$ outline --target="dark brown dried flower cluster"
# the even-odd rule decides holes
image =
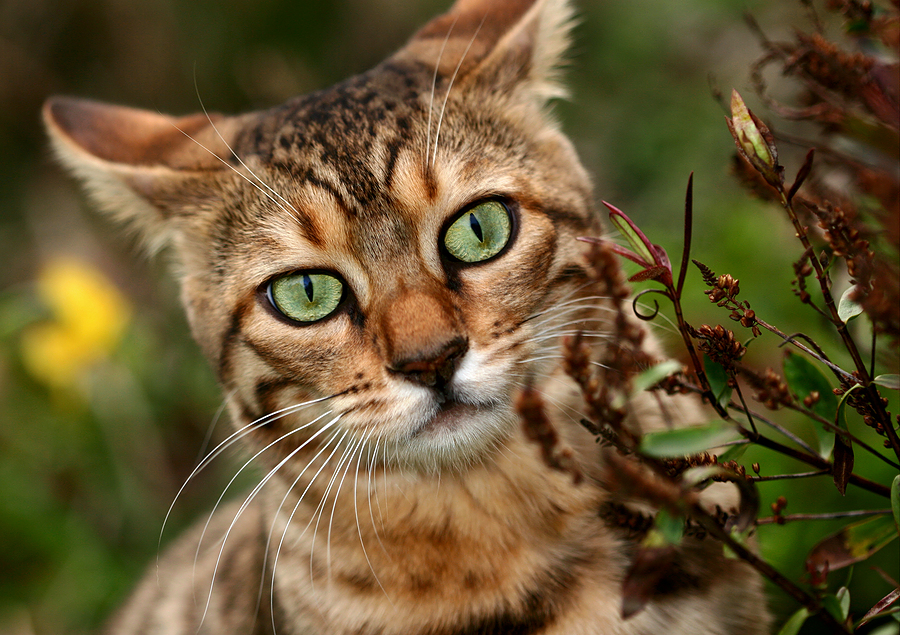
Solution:
[[[592,363],[590,347],[578,336],[567,339],[564,344],[564,371],[580,385],[588,410],[587,414],[592,421],[588,425],[608,426],[619,436],[620,440],[632,447],[637,444],[638,439],[632,432],[624,429],[623,424],[627,411],[617,398],[629,394],[631,377],[654,362],[642,348],[645,335],[645,330],[638,321],[627,317],[625,301],[631,292],[618,261],[618,257],[606,242],[592,242],[588,257],[588,274],[594,283],[597,295],[610,298],[616,317],[614,321],[614,335],[604,348],[596,365]],[[596,435],[600,432],[596,429],[591,429]]]
[[[584,477],[574,457],[573,451],[563,443],[551,421],[547,416],[542,398],[534,389],[528,387],[520,393],[516,401],[516,409],[520,417],[526,436],[540,447],[545,464],[554,469],[571,475],[573,484],[579,484]]]
[[[746,352],[746,348],[736,340],[734,333],[720,325],[714,327],[705,324],[693,330],[693,336],[700,341],[699,347],[711,360],[720,364],[727,369],[731,369],[736,361],[740,360]]]
[[[782,513],[787,506],[787,499],[783,496],[779,496],[771,505],[771,509],[776,523],[781,525],[785,524],[786,521]]]
[[[623,302],[630,296],[631,290],[627,282],[617,254],[611,250],[608,243],[601,241],[589,243],[590,247],[587,256],[589,278],[604,289],[605,293],[616,302]]]
[[[859,413],[866,425],[872,428],[881,436],[885,436],[884,426],[878,420],[878,414],[874,405],[868,395],[861,391],[857,390],[850,390],[851,387],[849,383],[843,382],[840,388],[834,389],[834,393],[839,396],[842,396],[849,391],[849,393],[846,397],[847,404]],[[882,404],[886,407],[889,400],[879,397]],[[854,373],[854,377],[858,384],[859,378],[858,373]],[[890,447],[889,442],[885,441],[885,447]]]
[[[741,375],[754,387],[756,399],[773,411],[783,406],[792,404],[794,401],[788,386],[784,379],[771,368],[767,368],[765,372],[761,375],[744,370]]]
[[[811,200],[798,198],[798,202],[817,218],[819,227],[823,230],[823,237],[830,249],[833,256],[844,260],[851,280],[857,287],[863,297],[869,293],[874,265],[875,253],[869,248],[870,244],[866,235],[871,232],[859,221],[858,214],[851,204],[837,205],[828,199],[815,203]],[[811,273],[804,270],[807,276]]]
[[[793,263],[793,268],[795,276],[792,282],[793,292],[803,303],[807,304],[811,302],[811,296],[807,289],[806,279],[813,274],[813,268],[808,260],[810,255],[807,251],[799,260]]]
[[[793,42],[772,42],[759,33],[765,53],[752,71],[758,93],[774,112],[786,119],[813,121],[821,126],[822,134],[807,145],[819,147],[816,178],[809,178],[794,203],[799,214],[815,221],[821,229],[827,260],[841,258],[854,285],[851,299],[860,304],[873,323],[876,331],[900,339],[900,265],[897,253],[900,246],[900,70],[900,5],[874,7],[870,0],[828,0],[828,9],[842,13],[848,22],[852,36],[840,45],[823,36],[820,24],[814,34],[797,33]],[[806,88],[801,107],[790,107],[768,96],[762,70],[771,63],[779,63],[784,74],[800,79]],[[766,187],[750,166],[738,165],[736,171],[749,190],[768,199],[779,199],[774,189]],[[812,303],[805,280],[813,272],[804,259],[796,265],[795,293],[806,303]],[[839,194],[824,184],[837,181],[850,184]],[[831,142],[840,134],[840,144]]]
[[[663,463],[665,474],[673,478],[677,478],[687,470],[695,467],[716,465],[718,458],[714,455],[706,452],[691,456],[667,459]]]
[[[750,308],[749,302],[737,300],[737,296],[740,292],[739,280],[728,274],[718,276],[708,267],[695,260],[694,262],[700,270],[704,280],[710,289],[705,292],[709,299],[718,306],[732,309],[730,318],[741,323],[741,325],[752,330],[754,337],[758,337],[761,331],[757,323],[755,312]]]

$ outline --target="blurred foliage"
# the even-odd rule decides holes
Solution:
[[[73,94],[179,114],[207,108],[228,112],[267,106],[364,70],[398,47],[425,20],[446,8],[450,0],[330,0],[324,3],[277,0],[4,0],[0,5],[0,326],[0,632],[12,635],[82,632],[95,628],[120,600],[157,551],[162,518],[205,444],[220,404],[215,381],[189,338],[164,257],[148,263],[79,197],[75,185],[50,162],[39,120],[40,103],[51,93]],[[747,198],[727,173],[733,146],[708,83],[745,90],[749,68],[760,49],[740,15],[748,8],[773,39],[807,20],[798,3],[734,0],[582,0],[570,76],[573,99],[556,107],[597,183],[598,196],[628,209],[646,232],[672,251],[680,242],[682,193],[688,172],[695,171],[695,255],[714,269],[741,277],[743,293],[762,317],[786,330],[814,330],[789,292],[795,250],[788,231],[759,231],[767,225],[789,226],[777,211]],[[124,330],[77,358],[63,379],[48,382],[27,360],[35,330],[66,322],[41,293],[41,272],[59,258],[67,258],[119,290],[121,315],[132,315]],[[806,548],[837,528],[833,522],[762,527],[762,553],[791,577],[800,577]],[[851,487],[844,499],[829,484],[813,481],[763,488],[764,505],[785,494],[792,512],[801,512],[809,500],[836,510],[879,505]],[[191,484],[175,507],[163,543],[210,505],[234,469],[223,459]],[[864,611],[887,592],[879,577],[857,570],[851,612]],[[698,277],[690,318],[699,323],[709,306]],[[776,595],[774,606],[783,619],[797,608]],[[860,465],[858,471],[881,481],[883,465]],[[897,541],[883,551],[883,562],[897,562]],[[115,331],[116,309],[111,309],[109,322]],[[753,361],[778,367],[779,359]]]

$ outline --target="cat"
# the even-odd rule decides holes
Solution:
[[[675,574],[644,610],[626,620],[621,615],[622,581],[635,545],[597,512],[613,495],[601,483],[599,446],[580,424],[578,391],[560,370],[560,338],[578,329],[594,335],[599,348],[609,321],[606,300],[591,295],[580,236],[603,233],[589,178],[547,106],[564,92],[557,72],[569,42],[574,10],[566,0],[458,0],[386,61],[365,74],[265,111],[236,116],[201,114],[179,118],[72,98],[51,98],[43,115],[58,158],[80,179],[97,203],[138,234],[152,250],[173,249],[191,331],[217,373],[236,430],[223,444],[239,443],[262,470],[259,485],[245,498],[219,509],[165,552],[107,628],[110,635],[259,635],[694,634],[765,633],[768,623],[759,578],[709,539],[687,546]],[[526,438],[513,405],[518,390],[531,383],[552,407],[550,414],[584,475],[580,483],[545,464],[536,445]],[[631,424],[648,429],[661,424],[661,405],[639,396]],[[671,417],[696,418],[691,400],[672,396],[664,406]]]

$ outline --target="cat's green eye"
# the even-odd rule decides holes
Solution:
[[[498,254],[509,242],[512,232],[512,221],[508,210],[500,201],[491,200],[476,205],[459,216],[447,229],[443,238],[444,247],[453,258],[466,263],[473,263],[485,261]]]
[[[270,283],[268,289],[269,300],[278,311],[291,320],[303,323],[311,323],[322,319],[334,312],[340,303],[343,296],[343,283],[337,277],[324,273],[308,273],[300,272],[280,277]]]

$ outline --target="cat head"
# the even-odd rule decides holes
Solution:
[[[179,264],[183,300],[194,335],[218,373],[234,417],[261,444],[285,435],[284,447],[318,446],[339,434],[360,446],[383,448],[386,460],[417,468],[466,464],[487,452],[516,426],[511,401],[518,387],[550,372],[560,329],[574,315],[561,308],[578,296],[586,281],[577,236],[598,231],[588,177],[548,110],[547,100],[562,93],[556,72],[566,48],[572,13],[566,0],[458,0],[449,12],[428,23],[403,49],[369,72],[266,111],[234,116],[200,114],[181,118],[67,98],[49,99],[43,113],[59,159],[81,179],[98,204],[132,227],[151,248],[171,247]]]

